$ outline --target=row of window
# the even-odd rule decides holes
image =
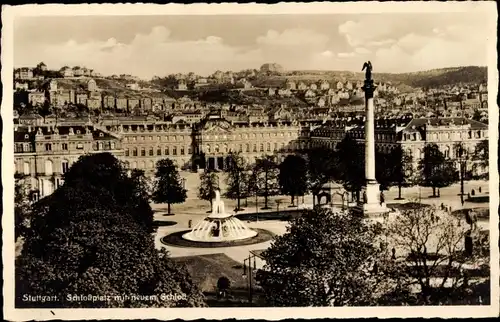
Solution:
[[[161,156],[163,151],[163,155],[167,156],[171,154],[175,156],[179,151],[179,155],[184,155],[186,154],[186,150],[184,147],[180,147],[178,151],[177,147],[172,147],[172,148],[171,152],[169,147],[165,147],[163,150],[161,147],[157,147],[159,148],[156,148],[156,156]],[[155,150],[154,148],[150,148],[146,154],[146,148],[142,148],[140,151],[140,156],[144,157],[147,156],[154,156],[155,154]],[[125,152],[125,156],[139,156],[139,151],[136,147],[132,149],[126,149]],[[191,154],[192,152],[191,146],[187,148],[187,154]]]
[[[99,143],[95,146],[96,150],[104,150],[109,149],[113,150],[117,147],[116,146],[115,142],[97,142]],[[45,143],[45,151],[52,151],[53,147],[53,143]],[[61,143],[61,150],[65,151],[69,151],[69,147],[68,143]],[[85,149],[84,148],[84,144],[82,143],[76,143],[76,149],[81,150]],[[70,143],[71,145],[75,145],[75,143]],[[15,151],[18,152],[22,152],[22,150],[20,151]]]
[[[53,168],[53,161],[51,160],[45,160],[44,165],[44,173],[47,175],[51,175],[54,173]],[[65,173],[69,171],[70,165],[70,164],[68,160],[62,160],[61,163],[61,167],[62,173]],[[23,164],[23,174],[26,175],[30,175],[31,173],[31,167],[30,162],[26,161]],[[17,168],[17,163],[15,166],[16,170]]]
[[[270,137],[278,137],[278,135],[279,134],[275,132],[273,133],[260,133],[258,136],[256,133],[248,134],[244,134],[232,135],[232,139],[243,139],[254,138],[261,137],[259,138]],[[179,141],[186,140],[189,136],[184,136],[179,135],[175,136],[164,136],[163,141],[168,141],[171,139],[174,141]],[[146,141],[146,136],[132,136],[123,138],[126,142]],[[203,140],[218,139],[228,139],[228,135],[203,135]],[[294,136],[292,132],[285,133],[281,132],[279,135],[281,137],[287,136],[289,137]],[[162,136],[156,136],[156,141],[161,143],[162,139]],[[153,141],[153,136],[147,136],[148,141]]]

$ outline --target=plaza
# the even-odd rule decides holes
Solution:
[[[166,205],[153,203],[152,207],[155,213],[154,218],[159,223],[155,238],[155,247],[160,248],[165,248],[174,260],[184,263],[193,270],[199,269],[200,264],[194,264],[198,261],[213,263],[203,265],[200,282],[203,289],[209,293],[215,289],[214,281],[221,276],[228,275],[232,282],[244,288],[243,279],[238,273],[250,256],[255,263],[255,269],[262,269],[265,263],[259,255],[263,251],[270,247],[272,240],[260,243],[242,246],[210,248],[202,247],[180,247],[163,244],[161,239],[170,234],[182,231],[187,231],[205,217],[210,210],[210,205],[208,201],[200,200],[197,196],[197,191],[199,184],[199,175],[191,172],[181,172],[181,176],[185,181],[185,186],[188,191],[186,202],[172,206],[173,215],[166,215]],[[251,229],[264,229],[278,236],[286,233],[288,223],[286,219],[291,210],[312,208],[312,194],[298,198],[298,207],[289,207],[290,201],[289,196],[274,196],[269,198],[272,209],[262,210],[263,200],[252,198],[242,200],[243,211],[238,212],[238,216],[245,214],[252,214],[252,219],[244,222]],[[462,208],[460,197],[460,183],[440,189],[440,197],[432,199],[432,188],[422,187],[413,187],[403,188],[403,200],[395,200],[398,196],[398,190],[395,186],[385,192],[387,208],[395,208],[399,205],[409,202],[419,202],[439,207],[443,205],[451,208],[452,212],[462,209],[478,209],[486,211],[489,207],[488,198],[479,198],[478,203],[466,199]],[[484,197],[489,196],[489,181],[466,181],[464,185],[464,192],[470,194],[472,190]],[[480,230],[489,230],[489,218],[479,217],[478,226]],[[340,209],[342,201],[339,195],[332,193],[332,207]],[[226,205],[226,212],[230,211],[236,207],[236,200],[232,200],[222,197]],[[219,172],[219,179],[222,195],[225,191],[225,173]],[[271,219],[263,215],[274,213]],[[342,189],[338,185],[333,184],[332,188]],[[168,223],[162,226],[161,222]]]

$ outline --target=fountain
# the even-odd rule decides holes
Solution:
[[[247,227],[243,222],[236,218],[233,214],[225,212],[224,203],[220,198],[220,193],[217,189],[215,193],[215,199],[213,200],[212,213],[195,225],[191,231],[182,235],[182,238],[189,241],[198,242],[226,242],[237,241],[251,238],[257,236],[257,232]]]

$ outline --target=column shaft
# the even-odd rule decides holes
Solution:
[[[365,133],[365,174],[367,182],[375,182],[375,145],[374,122],[374,105],[373,98],[368,98],[366,101],[366,110]]]

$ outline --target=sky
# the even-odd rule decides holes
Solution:
[[[61,16],[17,17],[14,22],[14,63],[16,67],[33,66],[42,61],[51,69],[58,69],[63,66],[86,66],[104,75],[121,74],[130,74],[144,78],[179,73],[193,72],[199,75],[208,75],[218,70],[238,70],[258,68],[265,63],[278,63],[288,70],[337,70],[360,71],[364,61],[371,60],[374,72],[411,72],[439,68],[474,65],[487,66],[486,53],[488,20],[482,13],[386,13],[382,14],[269,15],[125,16]]]

